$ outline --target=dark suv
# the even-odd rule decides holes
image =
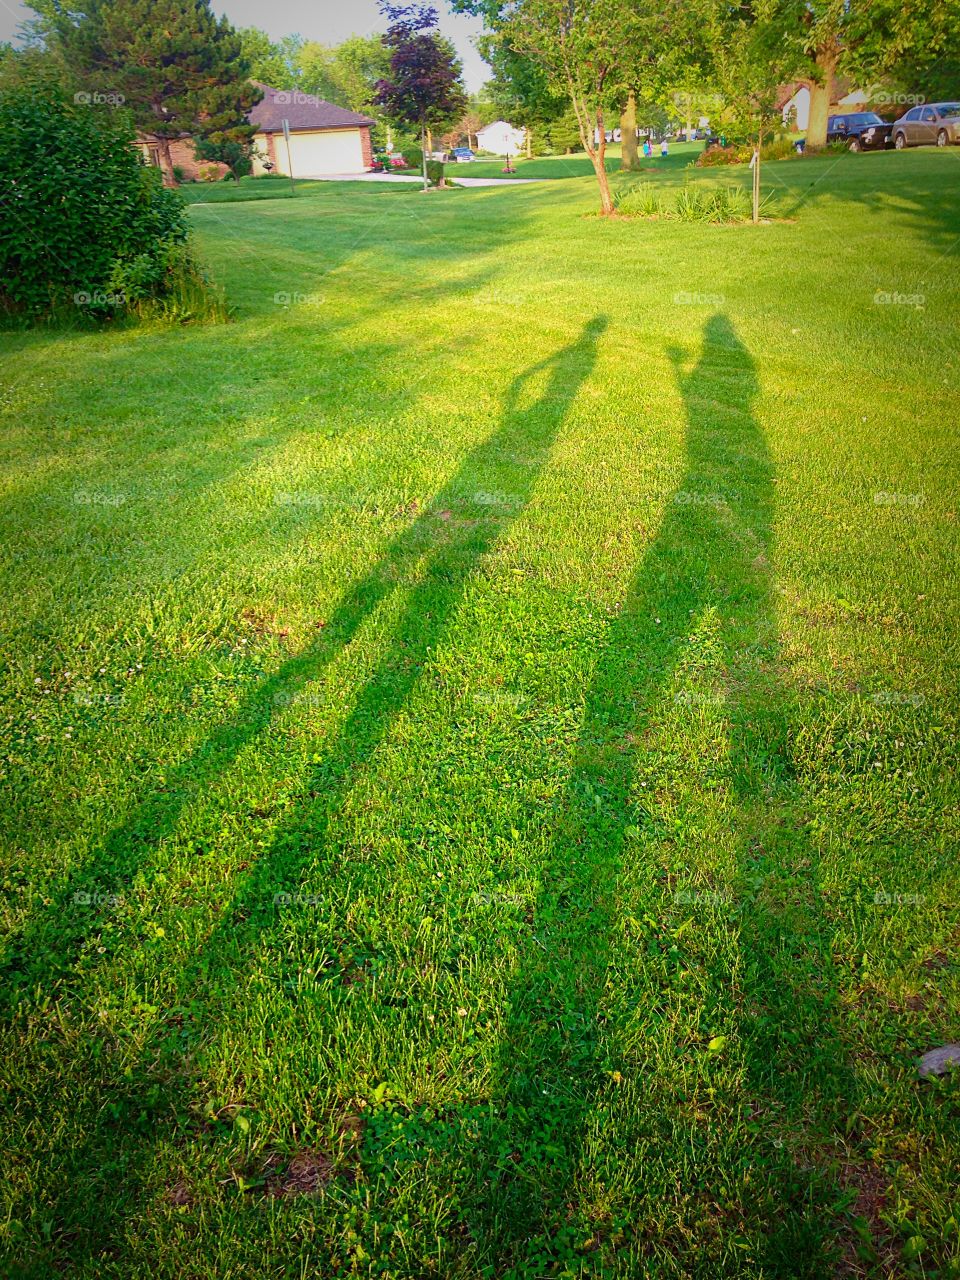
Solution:
[[[883,121],[876,113],[870,112],[855,113],[829,116],[827,131],[827,142],[847,142],[850,150],[856,152],[871,149],[882,149],[892,146],[893,126]]]

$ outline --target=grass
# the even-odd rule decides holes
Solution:
[[[2,1273],[16,1276],[767,1277],[958,1275],[959,1079],[918,1081],[916,1056],[958,1036],[957,505],[959,167],[953,154],[915,152],[771,164],[765,173],[790,219],[757,229],[598,219],[590,180],[419,197],[395,187],[315,185],[308,199],[194,208],[200,250],[236,309],[229,326],[6,336],[2,407],[4,812]]]
[[[514,157],[511,162],[516,170],[513,174],[503,174],[505,159],[484,157],[467,164],[451,164],[446,167],[447,174],[455,179],[458,174],[468,177],[490,177],[552,179],[593,176],[592,162],[584,152],[569,155],[526,158]],[[681,143],[671,142],[669,146],[670,154],[665,158],[660,156],[658,143],[655,155],[648,161],[641,160],[647,173],[674,173],[694,160],[703,150],[704,142]],[[607,149],[605,167],[609,173],[618,172],[620,165],[620,144],[611,144]]]

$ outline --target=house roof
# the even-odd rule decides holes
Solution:
[[[312,95],[293,90],[278,90],[264,84],[258,84],[264,95],[260,102],[249,112],[248,120],[264,133],[281,132],[283,119],[288,120],[290,130],[328,130],[372,125],[374,121],[366,116],[343,108]]]
[[[502,120],[498,120],[480,128],[476,133],[481,134],[491,130],[495,130],[499,132],[505,130],[510,130],[519,133],[524,131]]]

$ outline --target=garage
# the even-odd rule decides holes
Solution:
[[[341,173],[350,174],[362,173],[372,168],[371,127],[374,123],[370,118],[309,94],[292,90],[278,90],[259,83],[264,98],[250,111],[248,119],[256,126],[254,174],[271,172],[301,178]],[[285,121],[289,132],[289,161],[284,129]]]
[[[290,132],[290,165],[294,177],[308,177],[314,175],[361,172],[365,169],[359,129],[339,131]],[[287,146],[281,135],[277,140],[277,172],[288,174]]]

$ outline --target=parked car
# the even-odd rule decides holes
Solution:
[[[829,116],[827,128],[827,142],[847,142],[849,149],[854,152],[876,149],[883,149],[893,145],[893,126],[883,121],[880,116],[873,112],[860,112]]]
[[[454,148],[452,152],[452,158],[454,162],[470,162],[475,161],[477,157],[473,150],[467,147],[462,147],[458,148]]]
[[[912,108],[893,124],[894,144],[897,150],[916,145],[932,145],[943,146],[960,143],[960,102],[948,102],[921,105]]]

